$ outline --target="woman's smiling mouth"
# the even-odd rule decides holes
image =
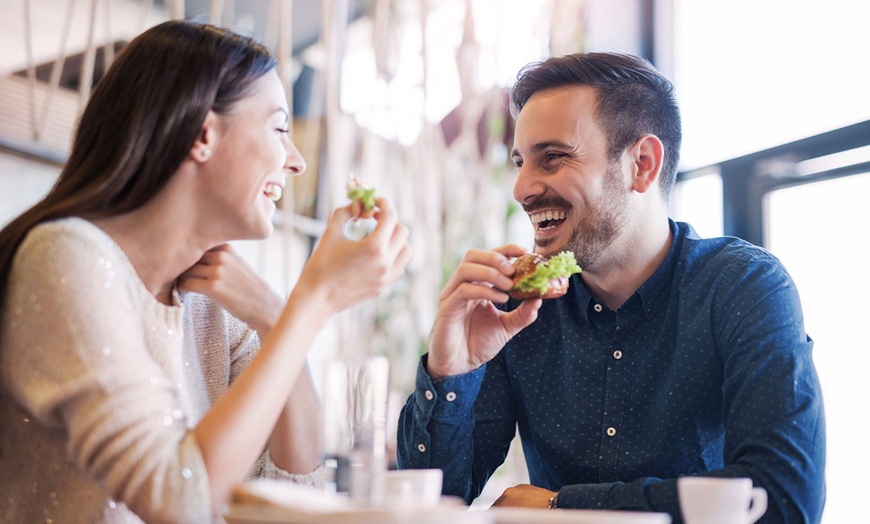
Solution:
[[[282,196],[283,192],[283,188],[279,184],[275,183],[267,183],[264,191],[263,192],[266,197],[273,201],[278,201]]]

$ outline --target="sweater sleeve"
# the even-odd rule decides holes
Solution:
[[[3,381],[15,400],[31,413],[36,423],[65,432],[67,454],[83,473],[104,488],[112,499],[123,503],[147,522],[203,522],[211,520],[212,512],[206,469],[195,438],[186,425],[179,396],[179,384],[167,370],[173,358],[180,358],[181,310],[141,299],[144,288],[120,248],[96,228],[80,220],[81,225],[50,224],[34,229],[19,249],[10,275],[4,336]]]
[[[229,343],[230,365],[230,384],[247,368],[259,352],[261,341],[257,332],[240,320],[234,317],[224,310],[220,308],[226,332],[226,339]],[[302,474],[291,473],[279,467],[272,459],[267,447],[252,468],[248,476],[250,478],[264,477],[265,478],[287,480],[299,484],[313,486],[319,483],[324,474],[321,467],[311,472]]]

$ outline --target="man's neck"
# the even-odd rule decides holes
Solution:
[[[595,268],[584,269],[581,277],[589,290],[610,309],[615,311],[632,296],[637,289],[660,267],[666,257],[672,241],[672,235],[668,220],[658,219],[654,225],[647,225],[634,234],[620,240],[619,245],[614,246],[614,252],[598,261]]]

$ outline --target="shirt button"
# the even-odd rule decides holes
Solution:
[[[419,443],[421,444],[418,444],[417,448],[421,453],[426,451],[426,447],[423,443]]]
[[[608,427],[606,431],[608,436],[612,436],[611,437],[615,436],[617,432],[616,428],[612,427]]]
[[[425,396],[427,400],[432,400],[434,397],[434,395],[432,391],[430,390],[426,390],[425,392]]]
[[[613,357],[618,360],[619,359],[621,359],[622,355],[622,354],[621,350],[615,350],[613,354]]]
[[[597,312],[601,312],[603,309],[602,305],[597,303],[595,305],[594,303],[593,309]]]
[[[456,399],[456,395],[455,392],[448,392],[445,397],[447,401],[451,402],[455,400]]]

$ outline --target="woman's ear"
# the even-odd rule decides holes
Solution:
[[[207,114],[199,134],[190,152],[191,159],[199,163],[203,163],[209,160],[213,154],[213,150],[217,133],[216,127],[218,123],[218,119],[217,114],[210,110]]]
[[[640,193],[644,193],[657,182],[661,171],[664,157],[664,150],[663,145],[660,139],[654,135],[648,134],[639,138],[631,148],[632,156],[635,167],[633,179],[632,189]]]

